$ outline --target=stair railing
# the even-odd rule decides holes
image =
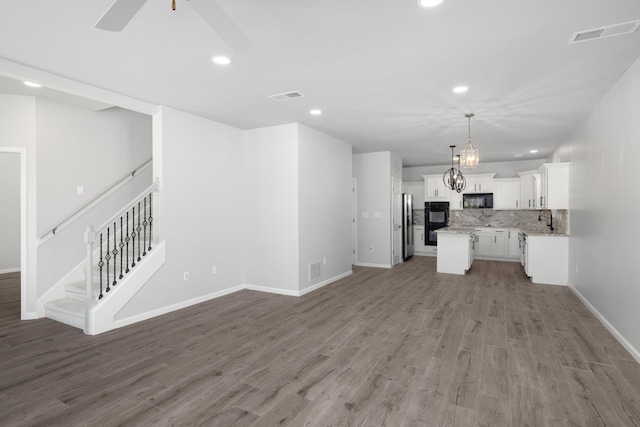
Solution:
[[[84,235],[87,256],[86,263],[86,294],[85,317],[85,332],[89,332],[89,311],[95,304],[109,293],[153,248],[157,240],[157,228],[154,224],[153,214],[156,210],[157,202],[158,185],[155,181],[151,186],[143,191],[120,211],[104,223],[97,231],[91,226],[87,226]],[[94,294],[94,274],[97,267],[97,271],[95,279],[99,281],[99,293],[96,300]],[[99,246],[95,247],[96,242]]]
[[[97,205],[130,181],[136,176],[146,169],[152,166],[152,159],[150,159],[126,175],[118,181],[105,189],[101,192],[61,220],[58,224],[50,228],[42,235],[38,237],[38,246],[42,245],[61,231]]]

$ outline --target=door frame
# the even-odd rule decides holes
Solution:
[[[20,158],[20,249],[20,270],[21,291],[20,295],[21,305],[21,320],[30,319],[34,316],[27,314],[27,287],[28,279],[27,256],[27,165],[27,147],[10,147],[0,146],[0,153],[13,154],[18,154]]]
[[[352,265],[356,265],[358,258],[358,240],[357,238],[358,234],[357,232],[358,224],[357,217],[358,219],[357,198],[358,193],[357,190],[357,178],[352,178]]]
[[[391,182],[391,244],[392,248],[391,253],[391,267],[402,263],[402,184],[402,180],[398,178],[392,177]],[[397,195],[394,190],[397,188],[399,190]],[[399,213],[396,208],[396,202],[398,205]]]

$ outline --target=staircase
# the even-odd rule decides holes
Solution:
[[[83,271],[68,275],[77,279],[63,284],[65,297],[44,302],[45,317],[85,330],[86,334],[96,334],[116,328],[114,317],[165,261],[165,247],[163,242],[159,245],[154,238],[153,223],[153,191],[158,187],[155,183],[109,220],[95,232],[89,226],[85,232],[86,257]],[[92,289],[92,297],[87,305],[87,289],[90,285]],[[85,280],[78,281],[79,274],[84,275]],[[91,271],[90,277],[86,271]]]

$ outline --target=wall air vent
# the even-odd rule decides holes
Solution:
[[[318,262],[310,263],[309,266],[309,282],[313,282],[315,280],[319,279],[321,276],[321,263],[319,260]]]
[[[601,27],[577,32],[572,35],[569,44],[571,44],[598,39],[629,34],[637,31],[640,26],[640,20],[628,22]]]
[[[272,99],[276,101],[282,101],[299,98],[304,96],[304,95],[297,91],[293,91],[291,92],[272,95],[268,96]]]

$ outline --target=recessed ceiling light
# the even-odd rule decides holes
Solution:
[[[212,57],[212,59],[213,62],[218,65],[228,65],[232,63],[232,59],[228,57],[224,56],[216,56]]]
[[[42,85],[40,84],[28,81],[23,81],[24,85],[31,87],[38,88],[42,87]]]
[[[458,86],[452,89],[454,90],[451,90],[455,93],[462,93],[467,92],[469,88],[466,86]]]
[[[533,154],[535,153],[538,153],[538,150],[531,150],[528,152]]]
[[[316,116],[318,116],[322,114],[322,111],[319,109],[313,109],[309,111],[310,114]]]
[[[434,7],[444,3],[445,0],[418,0],[417,2],[420,7],[427,8]]]

